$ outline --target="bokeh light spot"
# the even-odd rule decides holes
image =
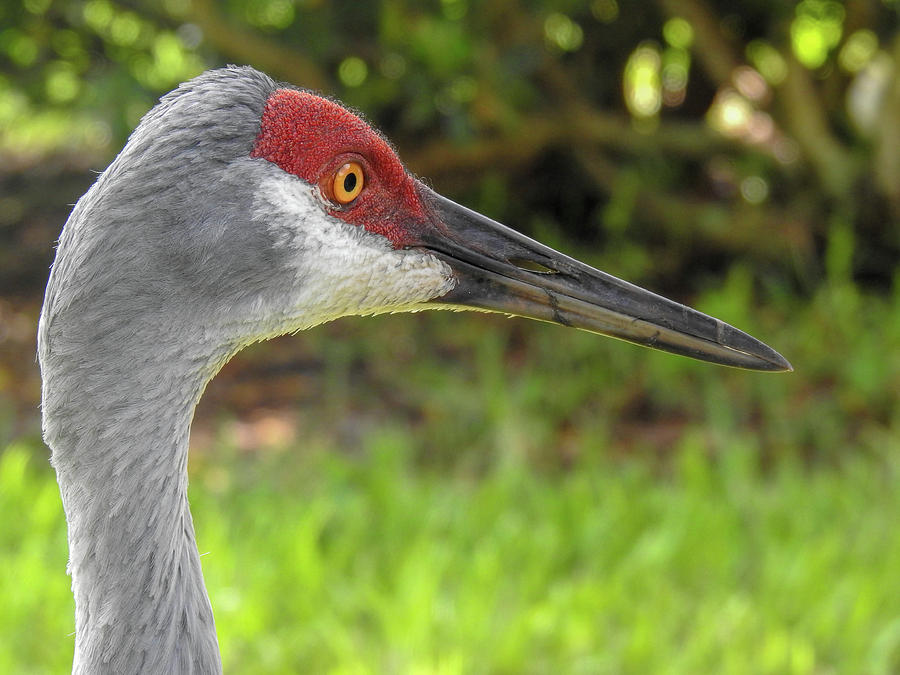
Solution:
[[[544,27],[544,31],[547,41],[561,50],[570,52],[575,51],[582,45],[583,39],[583,32],[580,26],[567,16],[559,13],[552,13],[545,18]]]
[[[766,80],[771,86],[778,86],[785,78],[787,74],[787,64],[785,58],[777,49],[767,42],[762,40],[753,40],[747,45],[746,52],[747,58],[755,68]]]
[[[769,193],[769,188],[768,184],[762,177],[754,175],[755,176],[749,176],[743,179],[740,184],[740,191],[743,198],[748,202],[752,204],[759,204],[765,201]]]
[[[109,24],[109,31],[110,39],[116,44],[122,46],[129,46],[134,44],[140,33],[140,23],[138,17],[129,12],[117,14]]]
[[[64,103],[72,100],[78,95],[80,88],[80,83],[78,78],[69,65],[62,62],[58,62],[48,69],[45,81],[45,89],[48,99],[56,103]]]
[[[288,27],[293,21],[295,17],[295,11],[293,3],[288,0],[256,0],[245,5],[245,15],[249,24],[259,27],[280,30]]]
[[[661,105],[661,79],[660,75],[661,61],[658,47],[651,43],[643,43],[630,56],[626,64],[624,78],[625,98],[627,107],[635,118],[647,118],[655,116],[659,112]]]
[[[798,60],[809,69],[814,69],[823,65],[829,54],[830,50],[838,44],[842,35],[845,10],[841,4],[832,0],[804,0],[796,6],[794,19],[791,24],[791,38],[792,48]]]
[[[666,42],[671,46],[676,48],[685,50],[689,49],[693,42],[694,34],[691,24],[685,19],[678,17],[674,17],[665,22],[663,29],[663,36]]]
[[[593,17],[602,23],[610,23],[616,20],[619,15],[619,7],[616,0],[594,0],[591,4],[591,10]]]
[[[27,67],[34,63],[38,55],[39,51],[37,42],[32,38],[26,34],[16,29],[9,29],[0,34],[0,45],[4,51],[13,62],[20,66]]]
[[[841,68],[847,73],[856,73],[866,66],[872,59],[878,49],[878,39],[874,32],[866,29],[862,29],[855,32],[848,38],[840,52],[838,58]]]
[[[739,66],[733,73],[732,78],[735,85],[739,92],[750,100],[758,102],[763,101],[768,98],[770,91],[766,81],[760,73],[751,67],[745,66]]]
[[[112,20],[114,15],[112,6],[105,0],[91,0],[83,6],[82,13],[86,23],[96,32],[103,32]]]
[[[716,97],[708,113],[708,119],[710,126],[724,135],[731,137],[740,137],[746,133],[754,111],[749,101],[738,92],[732,89],[723,89]]]
[[[661,77],[662,87],[662,100],[665,105],[671,107],[678,106],[685,101],[690,67],[690,55],[688,51],[682,48],[670,47],[663,52]]]
[[[407,67],[406,60],[400,53],[392,52],[385,55],[381,60],[379,65],[382,74],[389,79],[398,79],[406,73]]]
[[[176,34],[183,46],[187,49],[192,50],[198,47],[203,42],[203,30],[197,24],[191,23],[185,23],[177,27]]]
[[[338,68],[338,76],[340,80],[345,86],[352,87],[360,86],[366,79],[368,74],[368,68],[365,62],[360,58],[355,56],[351,56],[344,59],[340,64]]]

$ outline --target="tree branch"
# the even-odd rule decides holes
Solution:
[[[810,164],[824,190],[834,198],[847,198],[852,189],[857,172],[855,163],[848,152],[833,135],[823,106],[807,71],[792,54],[786,57],[788,66],[786,78],[779,88],[781,95],[777,99],[784,113],[780,116]]]
[[[471,144],[461,145],[442,139],[422,145],[412,141],[400,142],[401,154],[412,169],[422,175],[435,176],[450,174],[462,171],[472,172],[496,167],[527,163],[550,147],[561,147],[576,150],[586,147],[599,148],[633,154],[676,154],[680,156],[701,159],[713,152],[735,147],[734,143],[712,132],[702,123],[666,123],[652,134],[643,134],[634,130],[627,118],[583,108],[552,118],[536,115],[521,120],[515,131],[490,138],[482,138]]]
[[[878,125],[876,129],[875,155],[873,161],[873,170],[878,187],[888,199],[895,218],[900,219],[900,153],[898,149],[900,145],[900,65],[900,37],[895,39],[892,51],[894,64],[893,76],[885,92]]]

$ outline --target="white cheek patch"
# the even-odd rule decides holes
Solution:
[[[435,257],[422,251],[393,249],[388,240],[361,227],[349,224],[326,213],[326,207],[314,187],[295,177],[281,172],[273,172],[278,178],[265,181],[258,192],[257,210],[275,215],[268,222],[269,229],[275,235],[276,245],[291,250],[295,280],[292,297],[277,300],[293,324],[290,330],[299,330],[342,316],[423,310],[423,304],[450,291],[457,284],[449,266]]]

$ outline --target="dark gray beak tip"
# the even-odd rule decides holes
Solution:
[[[794,370],[792,364],[780,354],[772,349],[772,356],[773,372],[793,372]]]
[[[759,365],[753,369],[768,372],[793,372],[793,367],[790,362],[777,352],[773,350],[763,343],[759,343],[765,350],[757,350],[754,355],[759,359]]]
[[[775,359],[772,363],[773,365],[772,372],[792,372],[795,370],[790,362],[782,356],[776,352],[773,352]]]
[[[793,367],[781,354],[766,344],[750,335],[715,318],[717,326],[714,341],[736,353],[748,355],[753,361],[750,369],[768,372],[793,372]],[[738,367],[748,367],[742,365]]]

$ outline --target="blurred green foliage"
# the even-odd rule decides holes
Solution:
[[[346,320],[247,350],[209,386],[192,439],[191,497],[226,665],[230,672],[900,673],[898,456],[900,452],[900,4],[896,1],[577,0],[432,1],[210,0],[26,0],[0,5],[0,443],[0,633],[0,672],[59,672],[71,663],[73,629],[62,511],[38,431],[34,325],[53,242],[70,209],[160,94],[208,67],[247,62],[278,78],[336,95],[368,116],[395,141],[409,166],[447,194],[615,274],[679,297],[766,340],[794,362],[794,375],[772,376],[725,370],[546,325],[488,317],[434,314]]]

